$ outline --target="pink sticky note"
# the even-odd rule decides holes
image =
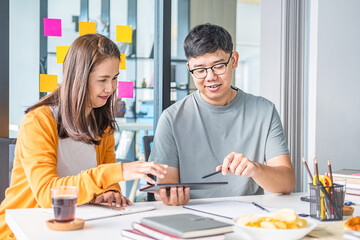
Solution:
[[[55,19],[45,18],[43,19],[44,27],[44,36],[56,36],[60,37],[62,36],[61,23],[61,19]]]
[[[118,83],[118,98],[133,98],[134,86],[134,82],[130,82],[120,81]]]

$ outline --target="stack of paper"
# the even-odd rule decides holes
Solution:
[[[355,195],[360,196],[360,170],[352,169],[343,169],[332,172],[334,183],[342,183],[346,180],[346,194]]]

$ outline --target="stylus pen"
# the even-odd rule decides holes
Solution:
[[[253,205],[267,212],[271,212],[269,210],[265,208],[254,202],[252,202]]]
[[[214,172],[209,174],[202,177],[202,179],[207,178],[211,176],[215,175],[221,172],[221,170]]]

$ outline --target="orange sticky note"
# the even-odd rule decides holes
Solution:
[[[57,63],[61,63],[60,64],[64,62],[65,57],[69,48],[69,46],[56,46],[56,51]]]
[[[81,36],[85,34],[96,33],[96,23],[94,22],[85,22],[79,21],[79,36]]]
[[[132,28],[133,27],[129,26],[116,25],[116,41],[120,42],[124,42],[131,43],[132,41]]]
[[[126,55],[124,53],[120,53],[120,62],[119,69],[121,70],[125,70],[126,68]]]
[[[50,92],[54,91],[57,87],[57,75],[40,74],[40,88],[39,86],[40,92]]]

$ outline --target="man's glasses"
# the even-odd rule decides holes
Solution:
[[[207,68],[198,68],[190,70],[189,68],[189,72],[195,76],[196,78],[201,79],[205,78],[207,75],[208,69],[211,69],[215,75],[221,75],[225,73],[226,72],[226,68],[231,58],[232,54],[231,52],[229,59],[226,63],[219,63]]]

